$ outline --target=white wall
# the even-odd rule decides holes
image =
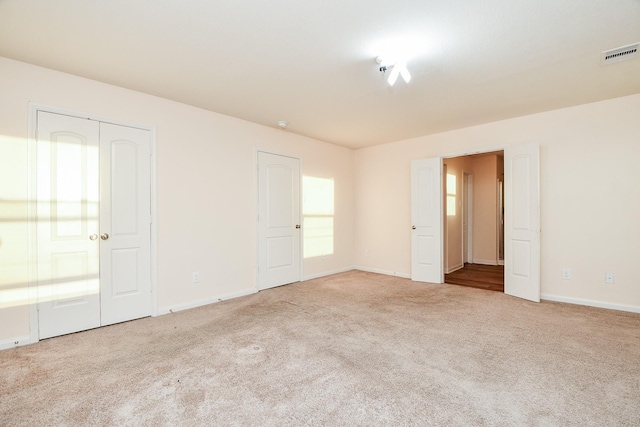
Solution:
[[[254,291],[256,282],[256,149],[262,149],[301,157],[303,174],[335,179],[334,254],[303,261],[304,277],[315,276],[349,268],[353,265],[354,219],[353,194],[353,151],[333,145],[155,97],[34,66],[0,57],[0,226],[0,345],[29,335],[29,306],[7,304],[7,297],[25,291],[28,281],[27,214],[28,180],[27,145],[29,101],[110,118],[157,127],[158,269],[158,304],[161,312],[214,300],[221,297]],[[201,283],[191,284],[191,274],[200,271]]]
[[[471,162],[473,174],[473,263],[498,265],[498,189],[497,185],[498,173],[498,155],[492,154],[473,158]]]
[[[640,190],[634,173],[640,151],[640,95],[626,97],[417,138],[354,151],[140,93],[2,58],[0,62],[0,262],[0,346],[29,335],[29,307],[6,304],[7,297],[25,291],[28,280],[26,205],[28,184],[27,139],[29,101],[157,127],[158,209],[158,302],[161,312],[255,290],[256,240],[256,188],[255,151],[264,149],[301,157],[303,174],[335,179],[335,253],[324,257],[304,260],[304,276],[313,276],[350,268],[354,264],[367,269],[408,276],[410,271],[410,160],[460,154],[534,141],[541,143],[542,233],[542,292],[547,296],[607,305],[640,307],[640,285],[634,267],[640,257]],[[572,268],[572,281],[561,281],[561,268]],[[615,272],[615,285],[604,285],[604,272]],[[201,284],[190,283],[193,270],[201,273]]]
[[[635,266],[640,258],[640,189],[635,168],[640,157],[640,94],[538,114],[357,150],[355,154],[356,229],[355,263],[363,268],[402,275],[410,275],[410,162],[414,159],[461,154],[535,141],[541,144],[541,281],[543,296],[604,305],[640,309],[640,284]],[[605,285],[604,276],[607,271],[615,272],[615,285]],[[562,281],[561,268],[572,268],[572,280]],[[365,250],[370,250],[370,257],[365,257]]]

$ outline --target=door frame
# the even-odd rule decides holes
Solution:
[[[468,240],[467,257],[473,261],[473,240],[472,236],[473,230],[473,187],[474,183],[473,172],[465,171],[463,168],[463,203],[468,203]],[[503,151],[510,145],[499,145],[470,150],[468,150],[441,155],[443,163],[445,159],[461,157],[490,153],[499,151]],[[470,178],[466,192],[464,188],[467,177]],[[463,246],[464,244],[464,235],[463,237]]]
[[[480,149],[466,151],[445,155],[440,156],[441,160],[444,161],[444,159],[449,158],[467,156],[477,154],[481,154],[488,153],[496,151],[503,151],[506,156],[506,151],[514,146],[511,144],[507,145],[503,145],[490,147],[484,147]],[[505,206],[511,201],[506,199],[507,195],[505,190],[505,202],[504,204]],[[507,259],[506,248],[505,251],[504,264],[506,265],[508,261]],[[507,185],[507,177],[505,172],[504,183],[505,189]],[[538,255],[538,261],[541,257],[540,251]],[[506,229],[504,237],[506,245]],[[539,219],[540,217],[540,211],[538,211]],[[540,179],[540,175],[538,175],[538,180]],[[504,274],[506,275],[506,270]],[[539,204],[538,207],[539,210]],[[539,275],[538,278],[539,281]]]
[[[468,203],[467,222],[468,220],[468,240],[467,257],[473,261],[473,248],[472,250],[473,240],[472,236],[473,228],[473,195],[467,194],[473,192],[473,173],[463,170],[463,203]],[[469,150],[445,154],[440,156],[441,157],[443,164],[445,159],[469,156],[480,154],[490,153],[498,151],[504,151],[508,145],[501,145],[497,146],[484,147],[479,149]],[[469,184],[467,189],[464,189],[465,183]],[[467,177],[470,178],[470,182],[467,182]],[[464,236],[462,236],[463,244],[464,246]],[[462,250],[464,256],[464,247]],[[443,278],[444,276],[444,267],[443,269]],[[442,238],[444,243],[444,235]],[[463,258],[463,266],[465,262]]]
[[[464,229],[463,232],[463,265],[468,262],[472,263],[473,259],[473,173],[463,170],[463,214],[467,223],[467,230],[466,234],[467,240],[467,257],[464,256]]]
[[[256,257],[255,274],[255,292],[260,292],[260,279],[259,275],[260,259],[260,226],[259,222],[260,208],[259,198],[260,199],[259,153],[263,153],[296,159],[299,163],[299,193],[298,197],[299,211],[299,219],[301,227],[300,236],[300,242],[299,249],[300,253],[299,282],[303,281],[304,251],[304,216],[302,199],[303,193],[303,161],[301,157],[295,156],[290,154],[269,149],[256,148],[254,152],[254,166],[255,198],[255,210],[256,214],[255,233],[256,238],[255,243],[255,253]]]
[[[36,212],[37,195],[36,191],[37,155],[36,135],[37,129],[37,115],[39,111],[108,123],[149,131],[151,138],[150,180],[151,184],[151,239],[150,243],[151,269],[151,291],[152,317],[158,316],[157,291],[158,287],[157,260],[157,176],[156,153],[156,127],[76,111],[33,102],[29,102],[27,153],[28,153],[28,213],[27,217],[28,231],[28,269],[29,315],[30,333],[29,343],[35,343],[39,341],[37,299],[38,294]]]

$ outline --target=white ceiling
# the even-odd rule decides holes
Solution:
[[[289,121],[288,131],[349,147],[358,148],[518,116],[640,92],[640,58],[605,66],[600,65],[600,52],[640,41],[640,0],[325,0],[321,1],[287,0],[0,0],[0,55],[185,103],[276,128],[278,119]],[[384,46],[399,41],[415,48],[407,66],[413,77],[408,85],[401,80],[390,88],[374,62]]]

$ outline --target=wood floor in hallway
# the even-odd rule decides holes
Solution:
[[[466,263],[463,268],[449,274],[445,274],[445,283],[477,288],[495,291],[504,292],[504,266],[496,266],[477,264],[472,264]]]

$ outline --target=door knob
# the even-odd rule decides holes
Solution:
[[[92,241],[97,239],[98,237],[98,235],[94,233],[95,234],[91,234],[89,237],[91,241],[92,239]]]
[[[296,229],[300,229],[302,227],[299,225],[300,224],[296,225]]]
[[[413,227],[412,225],[412,229],[415,230],[416,228],[415,224]]]
[[[107,240],[109,238],[109,234],[105,233],[104,233],[100,236],[102,240]]]

